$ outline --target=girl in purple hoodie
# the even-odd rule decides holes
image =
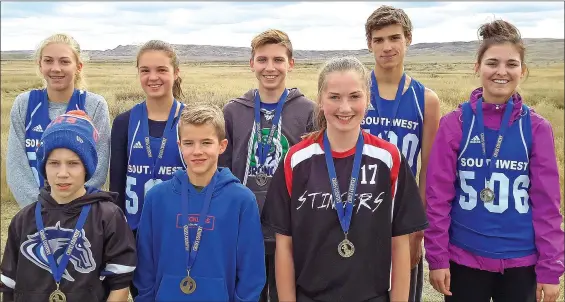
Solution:
[[[478,32],[482,38],[475,69],[483,85],[472,92],[469,100],[442,118],[431,152],[426,184],[427,214],[430,225],[425,232],[426,257],[430,268],[430,283],[436,290],[445,295],[445,301],[517,301],[555,301],[559,295],[559,277],[564,273],[564,235],[561,228],[559,176],[555,153],[553,131],[549,122],[524,104],[516,89],[527,70],[524,60],[525,47],[517,29],[508,22],[498,20],[482,25]]]

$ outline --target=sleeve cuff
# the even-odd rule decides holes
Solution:
[[[115,282],[117,283],[111,282],[113,283],[108,284],[108,287],[110,291],[118,290],[126,288],[129,288],[130,284],[130,283],[126,281],[123,281],[119,282]]]
[[[264,220],[262,220],[262,225],[271,231],[275,233],[276,233],[287,236],[292,236],[292,235],[291,231],[284,228],[279,227],[272,224],[268,221]]]
[[[429,268],[429,270],[445,269],[450,267],[449,261],[440,261],[438,262],[428,262]]]
[[[536,277],[537,283],[544,284],[560,284],[560,278],[561,274],[556,274],[553,272],[537,273],[536,271]]]
[[[402,236],[405,235],[415,233],[421,231],[423,231],[429,227],[429,223],[427,222],[423,224],[415,227],[408,228],[398,231],[392,233],[392,237]]]
[[[554,285],[560,284],[560,282],[559,277],[555,276],[556,277],[546,276],[539,276],[539,275],[535,278],[537,278],[537,283],[544,284],[556,284]]]

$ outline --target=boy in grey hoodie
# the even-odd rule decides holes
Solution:
[[[313,130],[313,117],[314,103],[306,98],[297,88],[286,89],[286,75],[294,66],[294,60],[292,56],[292,45],[286,33],[278,30],[268,30],[254,37],[251,43],[252,54],[250,66],[258,81],[258,89],[251,89],[242,96],[229,101],[223,109],[226,126],[226,134],[228,141],[227,150],[219,157],[219,166],[228,167],[237,178],[254,192],[261,212],[265,200],[265,196],[272,177],[280,161],[283,160],[289,148],[301,140],[301,136]],[[273,232],[264,228],[267,275],[267,283],[261,295],[260,301],[278,301],[275,281],[274,260],[275,241]]]

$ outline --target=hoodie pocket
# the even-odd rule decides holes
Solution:
[[[194,292],[190,294],[186,294],[181,291],[180,286],[181,281],[187,276],[185,275],[170,275],[164,274],[158,288],[155,301],[158,302],[194,301],[223,301],[221,302],[229,301],[225,280],[222,278],[217,278],[190,276],[195,280],[196,288]]]

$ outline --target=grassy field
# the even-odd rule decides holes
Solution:
[[[251,88],[255,87],[255,79],[246,64],[228,64],[199,63],[181,65],[182,86],[186,96],[185,102],[206,102],[221,106],[231,98],[239,96]],[[559,167],[561,189],[564,183],[564,91],[564,63],[529,63],[531,69],[528,79],[520,86],[520,91],[526,103],[551,122],[555,137],[556,150]],[[0,187],[1,191],[1,226],[0,247],[3,252],[6,236],[6,232],[11,219],[18,209],[6,184],[4,162],[9,124],[10,109],[14,99],[18,94],[29,89],[41,87],[41,80],[35,74],[36,67],[29,61],[1,61],[1,147],[2,163]],[[406,72],[435,91],[439,95],[441,102],[441,113],[444,114],[454,109],[458,104],[467,99],[470,92],[480,83],[472,71],[472,63],[468,62],[464,63],[450,62],[433,63],[415,60],[406,63]],[[88,89],[105,97],[109,105],[111,118],[127,110],[144,98],[139,84],[134,63],[89,62],[85,67]],[[315,99],[319,64],[305,63],[298,63],[296,69],[289,74],[288,87],[298,87],[309,99]],[[429,285],[426,268],[424,301],[443,301],[442,297]],[[562,277],[561,294],[559,301],[563,301],[563,279]],[[563,214],[563,201],[560,209]]]

